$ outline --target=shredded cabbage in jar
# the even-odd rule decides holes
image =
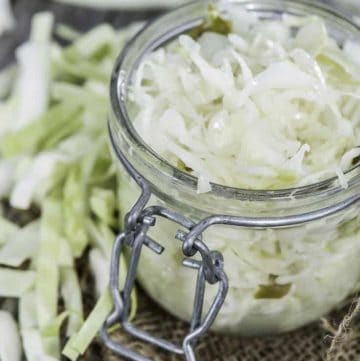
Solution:
[[[318,17],[295,18],[287,15],[280,20],[259,20],[255,16],[238,10],[229,12],[229,20],[212,14],[212,22],[180,37],[171,43],[146,56],[139,68],[131,90],[131,102],[134,107],[134,125],[141,136],[154,150],[173,165],[199,178],[199,193],[211,191],[210,182],[246,189],[276,189],[307,185],[327,178],[338,177],[343,187],[348,187],[343,173],[359,160],[360,150],[360,44],[350,39],[344,44],[339,45],[329,32],[324,21]]]
[[[211,182],[247,189],[273,189],[308,185],[330,177],[337,177],[343,188],[349,187],[345,172],[357,164],[360,154],[360,44],[350,39],[341,44],[332,36],[323,20],[317,17],[294,17],[284,14],[281,20],[261,20],[234,7],[226,19],[212,13],[206,23],[146,56],[140,64],[129,93],[129,114],[137,131],[153,150],[174,166],[198,178],[198,193],[211,191]],[[208,247],[222,252],[230,287],[225,303],[215,322],[214,329],[245,335],[270,334],[292,330],[323,316],[360,287],[360,228],[359,207],[353,207],[344,212],[310,223],[286,229],[249,229],[220,226],[207,230],[204,236]],[[143,251],[137,278],[151,296],[169,311],[186,320],[191,319],[196,278],[193,271],[183,267],[180,247],[172,238],[179,226],[160,220],[150,235],[167,249],[161,260],[150,251]],[[125,214],[137,199],[138,187],[124,172],[120,172],[120,186],[121,212]],[[201,209],[200,197],[194,197],[194,210],[185,205],[172,203],[176,210],[185,213],[195,221]],[[254,205],[238,203],[240,215],[247,214],[250,206],[286,212],[273,200]],[[217,290],[211,288],[206,292],[205,305],[209,308]],[[163,200],[154,196],[151,202],[164,205]]]

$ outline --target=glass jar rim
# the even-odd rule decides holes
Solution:
[[[116,61],[111,80],[110,96],[111,106],[119,126],[125,132],[134,152],[140,152],[150,167],[161,167],[161,172],[163,176],[176,179],[187,188],[196,194],[198,178],[175,167],[151,148],[137,132],[128,114],[126,101],[128,87],[139,64],[145,55],[179,35],[201,23],[205,17],[208,6],[215,2],[211,0],[193,1],[168,12],[143,27],[128,43]],[[345,172],[349,187],[346,189],[339,184],[339,180],[337,176],[304,186],[280,189],[243,189],[210,182],[212,190],[208,193],[220,197],[245,200],[275,200],[289,198],[305,198],[316,195],[347,193],[349,188],[357,188],[360,184],[360,163]],[[229,3],[243,6],[247,10],[256,11],[263,9],[269,12],[277,10],[286,11],[305,11],[328,17],[344,26],[360,39],[360,27],[340,12],[325,4],[315,3],[311,0],[303,0],[296,2],[292,0],[228,0]],[[151,45],[143,48],[137,53],[136,58],[131,67],[127,68],[125,64],[130,52],[134,50],[137,42],[144,46],[142,38],[168,16],[179,16],[193,7],[200,7],[204,10],[202,17],[195,17],[191,22],[169,29],[164,29],[162,36],[158,36],[151,41]],[[281,9],[276,8],[281,4]],[[110,133],[114,130],[110,127]]]

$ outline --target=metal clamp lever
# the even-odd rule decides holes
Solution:
[[[147,233],[151,227],[155,225],[155,218],[149,215],[142,217],[135,230],[122,232],[116,239],[113,250],[111,265],[110,287],[115,307],[113,312],[106,321],[101,332],[101,336],[106,346],[119,355],[135,361],[150,361],[149,359],[125,347],[111,339],[108,330],[116,324],[121,323],[123,330],[138,339],[154,345],[164,350],[185,356],[187,361],[196,361],[194,350],[197,340],[209,330],[222,306],[228,290],[228,281],[223,269],[223,259],[220,253],[209,250],[201,240],[197,239],[194,246],[202,257],[201,261],[186,258],[183,262],[184,266],[194,269],[198,271],[193,312],[189,334],[184,339],[182,346],[178,346],[165,340],[153,336],[133,326],[129,321],[131,293],[134,287],[136,272],[140,259],[142,247],[146,246],[158,254],[162,254],[163,247],[148,237]],[[120,271],[120,261],[124,246],[131,247],[130,261],[123,290],[119,291]],[[216,296],[206,316],[202,318],[206,285],[206,283],[219,283],[219,288]],[[159,214],[163,209],[156,207],[145,209],[143,214]],[[211,261],[211,268],[208,267]]]

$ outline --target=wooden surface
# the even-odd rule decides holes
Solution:
[[[13,0],[15,14],[17,21],[16,27],[14,31],[7,34],[0,38],[0,69],[14,59],[14,52],[17,46],[26,40],[29,33],[31,18],[33,14],[39,11],[48,10],[52,11],[56,17],[56,21],[68,24],[74,27],[75,29],[84,31],[89,29],[95,25],[102,22],[106,22],[111,24],[118,28],[126,25],[134,21],[147,20],[155,17],[160,12],[152,11],[145,11],[141,12],[129,11],[102,11],[80,8],[75,6],[58,4],[48,0]]]

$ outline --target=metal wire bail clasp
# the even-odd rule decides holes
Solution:
[[[106,346],[117,354],[130,360],[139,361],[152,361],[147,358],[112,340],[108,330],[117,324],[121,324],[123,331],[133,336],[137,339],[154,345],[162,349],[185,357],[187,361],[196,361],[194,350],[197,340],[209,330],[216,318],[225,300],[229,288],[228,279],[224,271],[223,257],[219,252],[211,251],[202,239],[202,232],[191,232],[197,229],[197,224],[183,215],[159,206],[146,207],[152,194],[149,184],[128,160],[114,139],[110,130],[110,138],[116,155],[128,173],[141,189],[141,195],[125,218],[125,230],[116,238],[113,248],[110,273],[110,285],[114,306],[114,310],[105,322],[101,331],[101,336]],[[135,283],[136,273],[140,259],[142,249],[144,245],[159,255],[164,251],[163,247],[148,235],[150,228],[155,226],[157,216],[175,223],[190,232],[178,231],[174,237],[183,242],[184,266],[198,271],[195,293],[194,305],[189,333],[184,339],[183,344],[179,346],[165,340],[153,336],[133,326],[129,320],[131,304],[131,294]],[[218,284],[218,291],[207,313],[203,318],[204,298],[207,284]],[[126,245],[130,250],[130,259],[124,286],[121,291],[119,286],[121,278],[120,269],[120,262]],[[193,256],[200,254],[200,260],[194,260]]]
[[[221,254],[215,251],[210,251],[201,239],[197,239],[194,245],[195,253],[200,253],[202,260],[195,260],[191,258],[185,258],[183,262],[184,266],[197,270],[198,274],[197,278],[193,311],[189,334],[185,338],[181,347],[163,339],[157,338],[133,326],[129,321],[131,293],[134,287],[137,268],[139,263],[142,249],[144,245],[159,255],[165,249],[147,235],[149,229],[155,225],[156,221],[155,214],[183,225],[192,223],[181,216],[160,207],[151,207],[143,211],[135,229],[128,229],[119,235],[114,244],[111,263],[110,287],[114,303],[114,309],[102,328],[101,336],[107,347],[119,355],[135,361],[150,361],[149,359],[114,341],[110,338],[109,329],[117,324],[121,324],[122,330],[136,338],[154,345],[164,350],[185,356],[187,361],[196,361],[195,353],[193,349],[199,337],[203,336],[210,328],[222,306],[228,290],[228,281],[223,269],[223,258]],[[204,318],[203,318],[204,298],[207,282],[212,284],[219,283],[217,295]],[[131,249],[131,255],[124,286],[121,291],[119,287],[121,277],[120,270],[120,261],[125,245]],[[177,238],[181,240],[182,235],[186,237],[184,233],[178,233]]]

